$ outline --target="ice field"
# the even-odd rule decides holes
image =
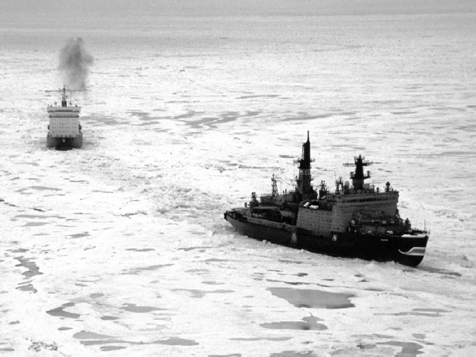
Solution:
[[[476,170],[476,75],[476,17],[474,13],[350,16],[151,16],[142,12],[125,22],[113,16],[101,22],[93,17],[88,28],[78,19],[71,28],[57,21],[50,26],[9,21],[0,26],[0,56],[2,72],[0,99],[0,356],[472,356],[476,354],[476,189],[473,181]],[[415,226],[432,230],[426,256],[417,269],[395,264],[335,258],[273,245],[238,235],[223,218],[224,210],[247,203],[253,190],[259,194],[270,192],[272,173],[279,177],[279,189],[292,189],[297,170],[293,160],[298,159],[308,130],[312,145],[314,186],[324,179],[331,188],[340,175],[346,180],[350,170],[342,165],[360,154],[371,162],[372,182],[381,189],[388,180],[400,193],[400,214]],[[72,95],[72,102],[82,106],[83,149],[58,152],[45,146],[47,126],[46,106],[60,100],[56,94],[44,91],[63,87],[57,56],[68,39],[81,37],[88,52],[93,56],[85,92]]]

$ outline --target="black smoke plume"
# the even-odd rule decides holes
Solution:
[[[93,56],[85,49],[83,38],[70,38],[61,50],[59,56],[59,69],[61,73],[64,85],[66,85],[70,89],[81,90],[85,90],[87,85],[87,80],[89,73],[89,67],[93,64],[94,60]]]

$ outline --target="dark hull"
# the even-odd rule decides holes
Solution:
[[[324,254],[335,256],[381,261],[393,261],[410,266],[417,266],[423,259],[428,238],[425,234],[406,235],[402,236],[394,235],[366,235],[346,233],[337,233],[326,236],[320,236],[291,225],[271,223],[274,226],[249,222],[246,217],[236,214],[232,211],[227,211],[224,218],[240,233],[255,239],[268,241],[277,244]]]
[[[53,147],[58,150],[69,150],[75,148],[81,148],[82,146],[82,133],[78,136],[74,137],[67,137],[63,138],[57,137],[53,137],[48,134],[47,137],[47,141],[46,146],[49,148],[53,148]]]

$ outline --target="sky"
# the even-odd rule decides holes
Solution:
[[[149,12],[153,15],[160,16],[238,16],[307,15],[406,14],[441,13],[462,12],[476,12],[476,1],[471,0],[372,0],[253,0],[113,0],[16,0],[0,0],[0,16],[11,20],[38,15],[72,14],[97,15],[101,14],[110,15],[132,16],[136,13]]]

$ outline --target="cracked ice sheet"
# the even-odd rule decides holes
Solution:
[[[119,36],[116,47],[107,47],[109,33],[98,31],[85,40],[97,60],[88,96],[76,98],[83,107],[84,147],[80,150],[61,152],[45,149],[46,120],[45,107],[53,99],[42,92],[55,84],[56,49],[48,32],[37,35],[49,46],[34,52],[29,47],[2,53],[6,71],[5,86],[12,89],[2,94],[0,215],[1,219],[0,352],[12,355],[152,355],[264,355],[428,355],[468,353],[474,352],[475,248],[471,233],[475,231],[471,119],[475,109],[465,102],[465,89],[457,86],[444,62],[415,64],[420,79],[431,74],[445,85],[433,86],[431,81],[414,84],[412,72],[389,71],[380,67],[382,63],[400,63],[391,55],[404,53],[398,44],[405,27],[376,44],[364,31],[386,21],[351,27],[363,50],[348,45],[314,47],[319,41],[303,42],[308,30],[296,27],[306,52],[298,52],[277,19],[247,23],[275,36],[275,42],[238,41],[233,47],[206,47],[207,43],[190,41],[189,53],[168,49],[165,54],[140,42]],[[377,187],[389,180],[400,192],[400,214],[410,217],[415,225],[431,224],[432,233],[426,258],[417,270],[394,264],[332,258],[258,242],[236,234],[222,218],[224,210],[247,202],[250,192],[268,193],[273,172],[280,178],[280,189],[291,189],[296,170],[291,161],[299,157],[307,129],[311,135],[315,183],[349,174],[341,165],[361,153],[375,163],[371,171]],[[435,49],[458,43],[464,37],[438,22],[444,31],[429,39],[420,32],[421,48],[433,44]],[[311,26],[313,33],[325,34],[308,18],[300,26]],[[464,59],[473,58],[466,46],[455,51]],[[358,67],[350,70],[342,59],[355,58]],[[197,23],[190,19],[186,25],[195,30]],[[405,17],[402,24],[417,25]],[[375,84],[364,69],[376,76]]]

